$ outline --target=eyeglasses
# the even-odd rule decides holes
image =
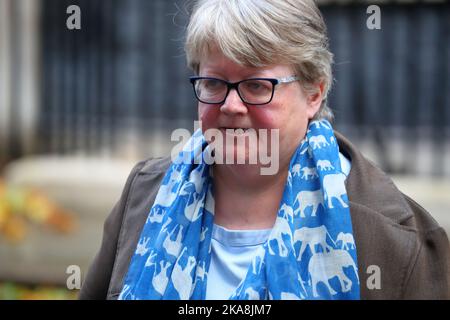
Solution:
[[[279,78],[252,78],[233,83],[220,79],[209,77],[189,77],[191,83],[192,83],[195,95],[198,101],[207,104],[223,104],[225,101],[231,89],[236,89],[239,96],[243,102],[249,105],[262,105],[270,103],[273,98],[276,85],[294,82],[300,79],[296,76],[289,76],[291,77]]]

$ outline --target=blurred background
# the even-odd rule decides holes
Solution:
[[[173,143],[169,140],[172,130],[182,127],[192,131],[196,112],[196,106],[187,77],[192,74],[186,67],[183,49],[183,36],[188,17],[187,0],[0,0],[0,299],[75,299],[79,291],[66,288],[69,265],[79,265],[82,279],[101,242],[103,222],[119,196],[133,164],[148,157],[169,155]],[[328,26],[332,51],[335,55],[334,75],[335,81],[329,102],[336,115],[335,127],[349,138],[375,163],[390,174],[400,189],[423,205],[450,234],[450,4],[444,0],[352,1],[318,1]],[[366,26],[368,4],[378,4],[381,10],[381,30],[369,30]],[[69,30],[66,26],[69,5],[78,5],[81,10],[81,30]]]

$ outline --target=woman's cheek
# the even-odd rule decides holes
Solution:
[[[270,144],[275,143],[277,144],[276,150],[281,154],[291,151],[292,146],[289,145],[295,140],[295,136],[291,136],[291,134],[295,135],[296,132],[291,132],[290,125],[289,121],[293,121],[287,115],[287,118],[280,108],[268,108],[266,109],[254,114],[252,118],[254,119],[255,127],[269,129],[269,137]],[[270,133],[270,129],[278,129],[278,134],[272,138],[272,133]]]
[[[202,124],[202,130],[204,133],[207,129],[212,128],[216,128],[217,124],[218,114],[219,116],[219,110],[218,108],[214,108],[210,106],[206,106],[201,104],[199,104],[198,111],[198,117],[200,122],[201,120]]]
[[[255,129],[265,129],[282,128],[283,124],[279,123],[277,115],[274,111],[266,109],[254,109],[256,110],[252,110],[251,115]]]

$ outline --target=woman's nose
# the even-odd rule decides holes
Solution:
[[[248,111],[247,107],[241,99],[236,89],[231,89],[225,101],[220,108],[220,111],[226,114],[232,115],[233,114],[246,114]]]

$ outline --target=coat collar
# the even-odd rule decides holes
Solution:
[[[370,209],[400,224],[411,217],[413,214],[408,205],[403,195],[388,176],[369,160],[363,156],[359,150],[346,138],[340,133],[335,131],[335,135],[337,139],[340,151],[351,161],[351,170],[346,181],[347,192],[350,203],[358,204]]]

